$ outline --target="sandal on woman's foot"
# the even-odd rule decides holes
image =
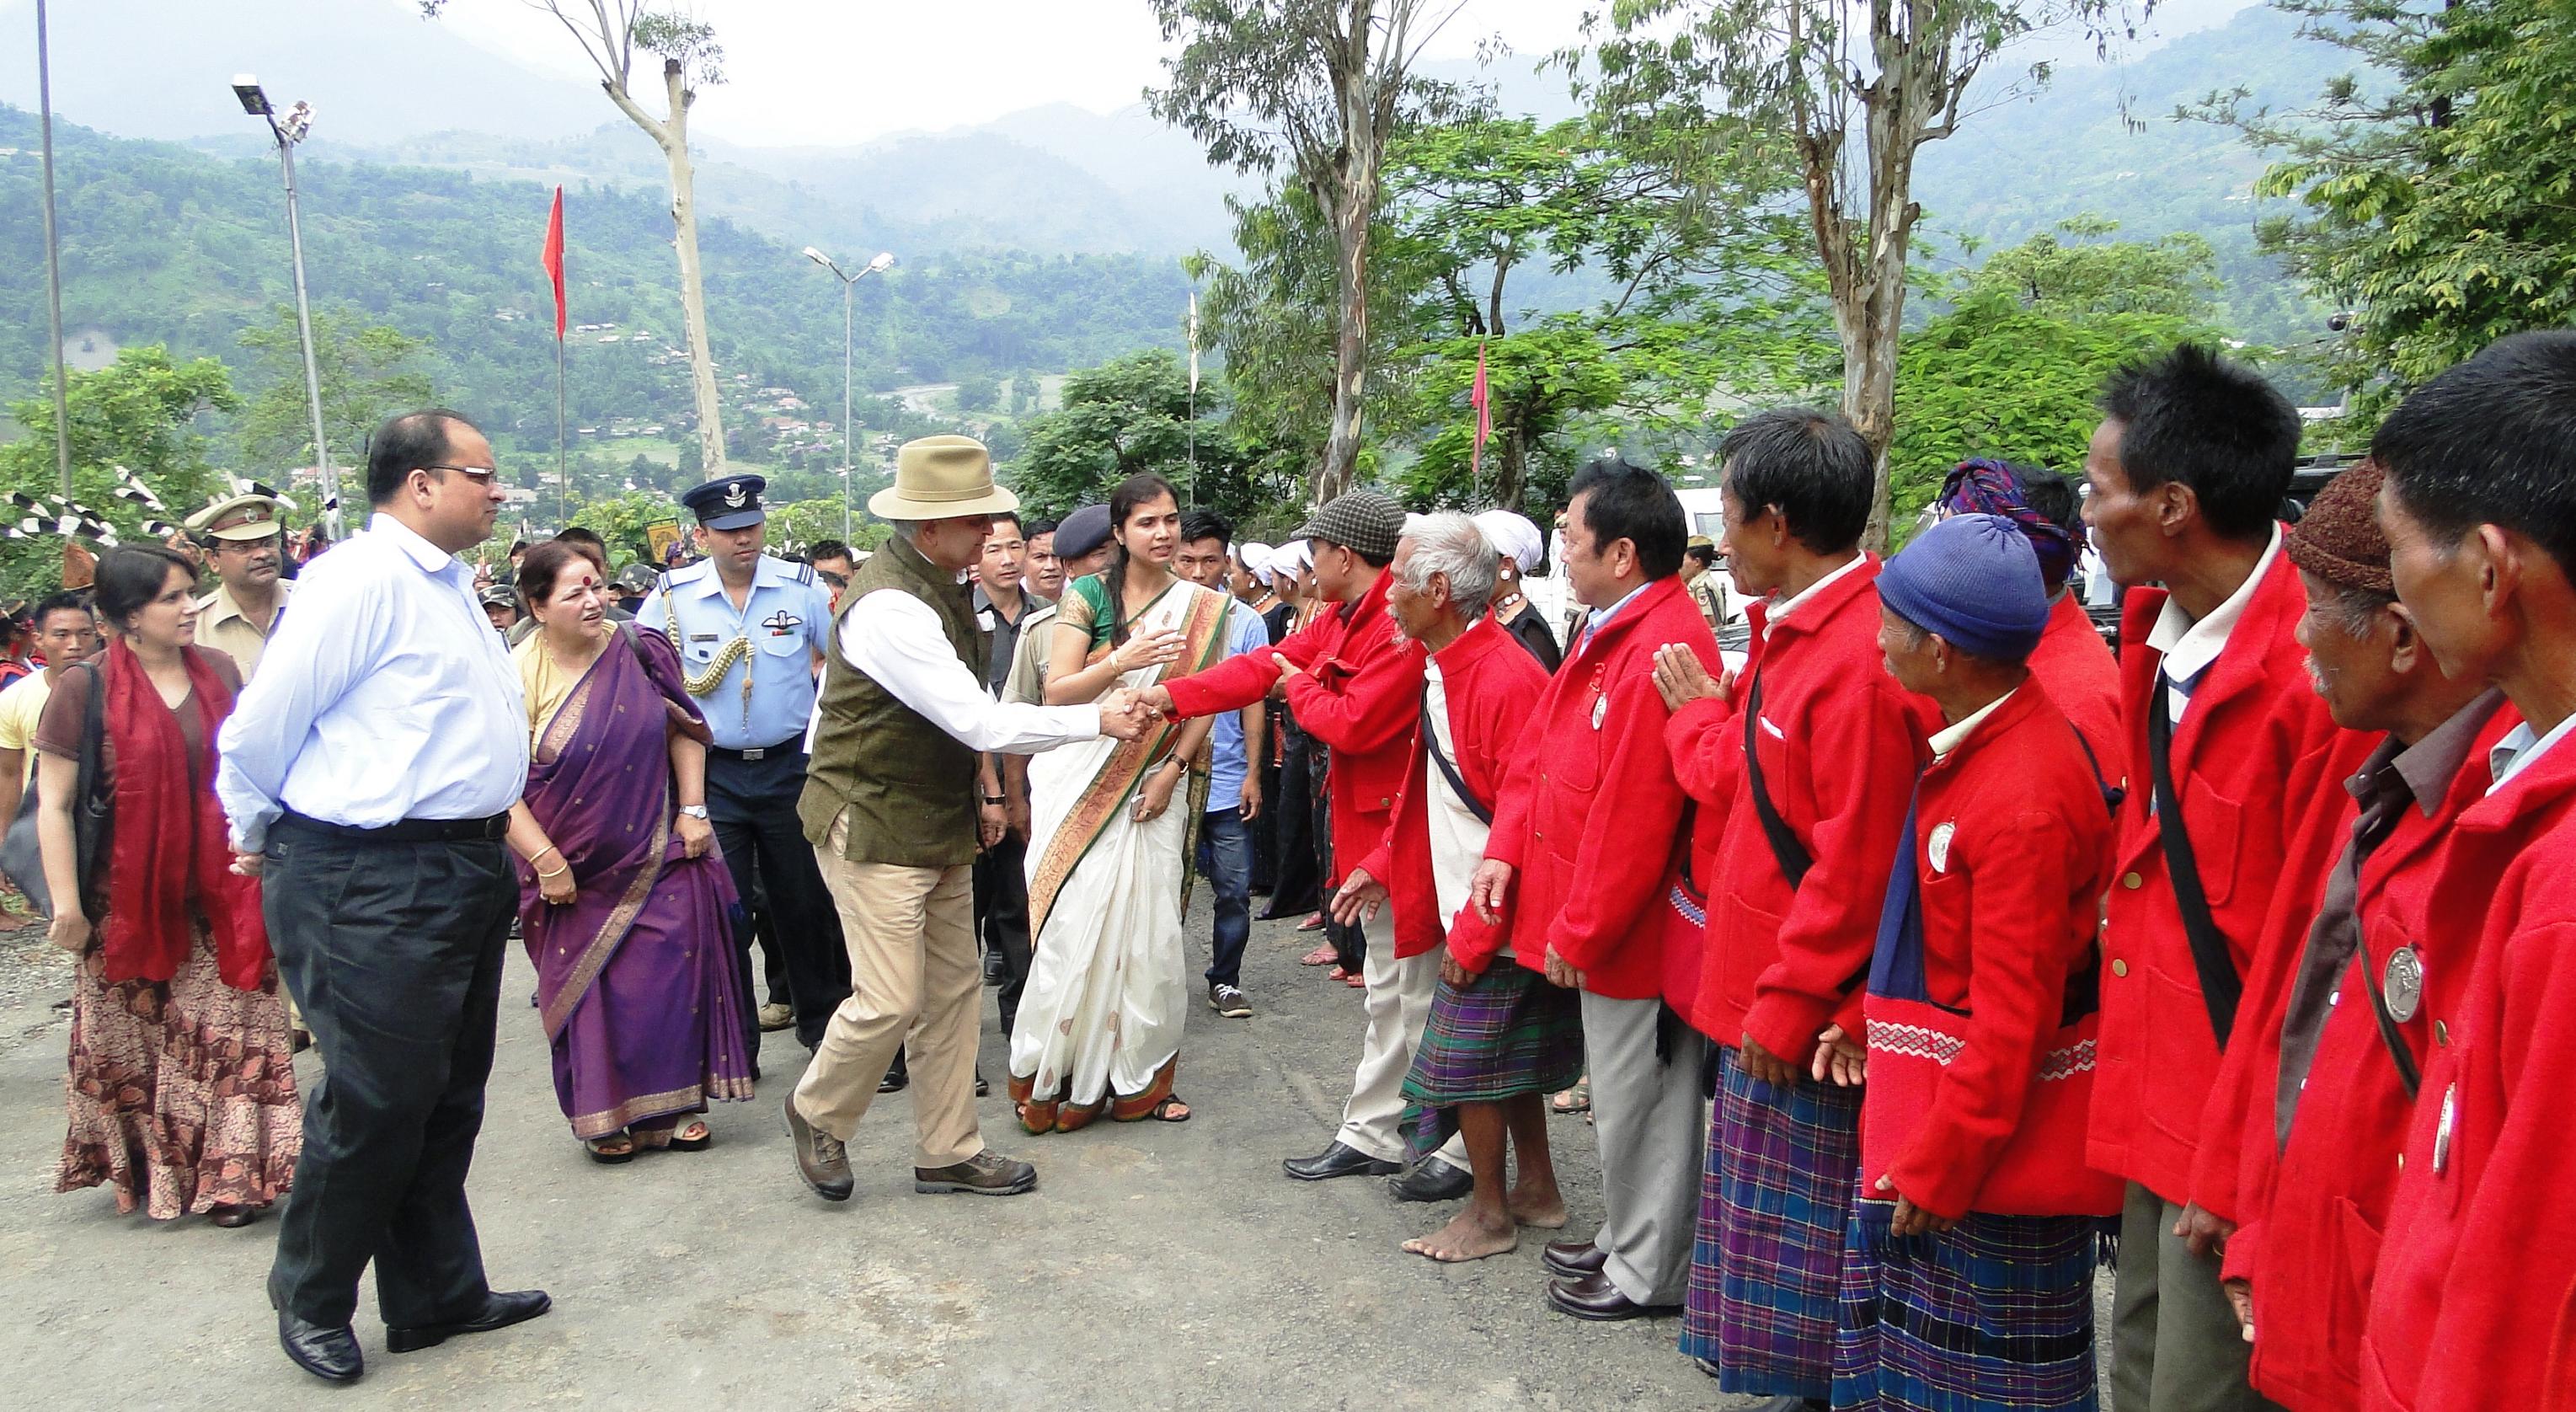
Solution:
[[[1192,1111],[1185,1102],[1174,1095],[1167,1095],[1160,1100],[1144,1115],[1145,1119],[1158,1122],[1179,1123],[1188,1121],[1192,1115]]]
[[[618,1165],[633,1161],[636,1154],[636,1142],[624,1131],[585,1141],[584,1145],[592,1161],[602,1165]]]
[[[707,1150],[712,1144],[712,1133],[703,1120],[690,1120],[675,1129],[667,1145],[669,1150],[677,1152],[695,1152]]]
[[[1303,966],[1320,966],[1336,963],[1337,953],[1329,943],[1318,947],[1299,959],[1299,964]]]
[[[1341,978],[1345,985],[1351,988],[1365,988],[1366,982],[1364,975],[1358,971],[1346,971]]]
[[[1553,1096],[1549,1104],[1553,1111],[1561,1115],[1569,1115],[1590,1110],[1591,1105],[1587,1080],[1578,1082],[1575,1086]]]

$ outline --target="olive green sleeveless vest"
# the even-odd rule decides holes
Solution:
[[[849,819],[844,856],[851,861],[940,869],[973,863],[977,853],[976,754],[847,662],[839,647],[841,623],[836,622],[820,698],[820,724],[798,810],[804,836],[818,848],[827,847],[832,824],[846,809]],[[972,612],[970,590],[930,563],[913,545],[898,536],[858,568],[843,596],[842,621],[873,591],[890,589],[910,594],[935,610],[951,646],[979,683],[985,679],[987,641]]]

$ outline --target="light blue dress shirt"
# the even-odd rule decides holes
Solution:
[[[830,594],[809,568],[766,555],[759,557],[744,608],[737,612],[711,561],[668,573],[636,613],[637,624],[667,633],[692,680],[707,670],[727,643],[744,636],[753,644],[747,662],[736,663],[698,700],[717,746],[733,750],[761,749],[801,741],[816,706],[815,665],[830,648]],[[750,695],[744,698],[744,672],[750,672]]]
[[[1240,711],[1228,711],[1217,714],[1211,730],[1211,771],[1207,807],[1210,812],[1239,807],[1248,761]],[[1266,622],[1238,599],[1229,605],[1228,657],[1267,652],[1271,649]]]
[[[471,569],[391,517],[378,513],[365,531],[309,563],[299,578],[294,613],[283,614],[256,673],[221,729],[216,787],[239,849],[256,850],[283,809],[329,823],[374,829],[408,819],[470,819],[502,814],[521,797],[529,761],[525,698],[504,644],[474,597]]]

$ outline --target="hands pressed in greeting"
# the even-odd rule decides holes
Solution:
[[[1684,644],[1668,643],[1658,648],[1654,655],[1654,682],[1668,709],[1676,711],[1691,701],[1712,698],[1723,701],[1730,700],[1735,678],[1735,672],[1727,669],[1721,677],[1712,677],[1698,655]]]

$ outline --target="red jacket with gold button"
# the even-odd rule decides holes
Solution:
[[[2163,590],[2138,589],[2128,599],[2121,657],[2128,779],[2105,935],[2101,1041],[2087,1147],[2090,1165],[2135,1181],[2167,1200],[2197,1202],[2225,1219],[2236,1220],[2244,1087],[2220,1087],[2221,1055],[2150,807],[2153,791],[2147,741],[2149,713],[2163,655],[2145,640],[2168,597]],[[2311,814],[2349,799],[2339,785],[2374,745],[2374,738],[2339,730],[2314,690],[2293,632],[2306,603],[2296,568],[2282,552],[2258,582],[2221,655],[2204,670],[2171,742],[2173,780],[2209,907],[2244,988],[2229,1043],[2280,1024],[2262,1002],[2256,980],[2271,968],[2255,955],[2276,888],[2314,889],[2333,855],[2299,857],[2293,847]]]
[[[1492,811],[1514,750],[1550,678],[1547,672],[1518,641],[1485,616],[1429,659],[1440,671],[1454,766],[1476,800]],[[1396,799],[1390,828],[1359,866],[1389,887],[1396,957],[1404,960],[1441,946],[1453,919],[1440,915],[1429,833],[1429,757],[1418,725],[1410,735],[1412,764]],[[1465,946],[1451,945],[1463,965],[1479,972],[1508,938],[1508,928],[1470,927]]]
[[[1786,617],[1770,623],[1764,604],[1751,607],[1754,646],[1730,702],[1710,698],[1686,704],[1665,731],[1675,774],[1693,797],[1723,817],[1710,886],[1702,972],[1695,1003],[1684,1014],[1699,1031],[1722,1045],[1735,1046],[1748,1034],[1774,1055],[1802,1066],[1828,1021],[1859,1035],[1861,995],[1925,735],[1938,717],[1889,678],[1876,640],[1881,618],[1875,558],[1868,558]],[[1762,829],[1744,763],[1746,728],[1742,710],[1757,678],[1763,691],[1755,744],[1773,805],[1814,862],[1802,885],[1793,892]]]
[[[1585,990],[1608,998],[1645,999],[1667,995],[1664,884],[1684,799],[1663,746],[1668,711],[1652,679],[1654,651],[1668,642],[1688,645],[1714,672],[1720,659],[1713,636],[1677,577],[1651,582],[1585,642],[1578,627],[1578,648],[1549,680],[1506,778],[1485,856],[1515,867],[1513,945],[1520,964],[1538,971],[1549,948],[1586,975]],[[1474,922],[1472,908],[1462,916],[1460,930]],[[1675,963],[1695,965],[1697,957],[1674,957]],[[1469,947],[1488,945],[1471,935]]]
[[[2576,1225],[2565,1219],[2570,1163],[2570,1113],[2576,1113],[2576,749],[2562,742],[2460,815],[2451,854],[2435,884],[2427,915],[2475,940],[2469,980],[2453,1015],[2435,1015],[2435,1041],[2405,1140],[2370,1298],[2360,1357],[2361,1407],[2409,1412],[2475,1412],[2552,1406],[2539,1399],[2565,1293],[2576,1280]]]
[[[1239,709],[1265,697],[1280,676],[1271,654],[1284,655],[1302,673],[1289,679],[1286,696],[1300,726],[1332,750],[1328,780],[1336,876],[1368,853],[1383,838],[1410,761],[1411,735],[1421,704],[1423,648],[1399,633],[1385,610],[1390,578],[1383,572],[1361,597],[1323,613],[1268,652],[1241,654],[1205,671],[1168,682],[1176,714],[1183,719]]]
[[[2075,594],[2067,591],[2053,605],[2042,639],[2027,661],[2028,668],[2081,734],[2108,785],[2121,786],[2125,764],[2120,705],[2121,679],[2118,663]]]

